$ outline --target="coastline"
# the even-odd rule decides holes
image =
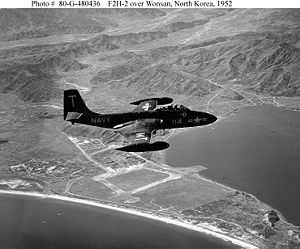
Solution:
[[[26,196],[30,196],[40,198],[46,198],[59,200],[82,204],[87,205],[94,206],[102,208],[109,209],[142,217],[170,224],[191,230],[206,234],[207,235],[212,236],[227,242],[231,242],[231,243],[242,247],[248,249],[258,249],[258,247],[249,243],[243,241],[229,236],[225,234],[219,233],[208,229],[183,222],[178,220],[174,220],[170,218],[161,217],[146,213],[137,210],[118,207],[112,206],[88,200],[77,199],[75,198],[57,195],[51,195],[36,193],[9,190],[9,191],[4,190],[0,190],[0,194],[21,195]]]
[[[197,176],[203,180],[205,180],[211,182],[220,186],[228,189],[232,191],[236,191],[243,192],[247,194],[257,201],[263,203],[269,207],[277,213],[282,221],[283,221],[287,224],[293,225],[292,222],[294,221],[289,220],[275,207],[264,201],[260,199],[255,195],[238,188],[234,186],[234,187],[229,186],[223,183],[217,181],[204,175],[199,175]],[[193,127],[187,128],[178,129],[178,132],[174,132],[166,139],[170,144],[170,139],[172,139],[180,134],[194,130],[198,130],[213,126],[217,123],[222,122],[227,119],[230,115],[226,116],[222,116],[218,117],[217,121],[211,124],[204,126]],[[283,109],[294,112],[300,111],[300,110],[296,110],[289,108],[285,106],[279,106],[275,105],[272,103],[265,103],[261,104],[251,105],[246,105],[238,108],[233,111],[238,111],[243,108],[254,107],[266,105],[269,105],[279,109]],[[164,164],[166,164],[167,166],[166,159],[166,154],[164,151]],[[199,165],[203,167],[205,166]]]
[[[214,180],[202,175],[200,177],[200,175],[198,176],[204,180],[206,180],[212,182],[218,185],[233,191],[237,191],[245,193],[250,196],[258,202],[262,203],[266,205],[276,212],[279,216],[281,220],[288,224],[293,225],[292,223],[288,221],[286,217],[276,208],[275,207],[270,205],[270,204],[263,201],[262,201],[256,197],[256,195],[249,193],[237,188],[233,188],[224,184],[225,183],[216,182],[218,181]]]

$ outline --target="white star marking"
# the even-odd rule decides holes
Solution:
[[[198,116],[193,120],[197,123],[201,123],[200,122],[202,119],[201,120]]]

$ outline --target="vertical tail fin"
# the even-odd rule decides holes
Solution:
[[[77,119],[84,113],[91,112],[87,107],[84,102],[77,89],[71,89],[69,90],[64,91],[64,119],[67,120]]]

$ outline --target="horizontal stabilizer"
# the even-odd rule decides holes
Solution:
[[[169,104],[173,102],[173,99],[168,97],[162,97],[160,98],[153,98],[145,99],[130,103],[130,104],[134,105],[138,105],[143,102],[152,101],[153,101],[153,100],[157,102],[156,104],[159,105],[165,105]]]
[[[79,117],[84,113],[72,112],[68,112],[66,118],[67,121],[78,119],[79,119]]]
[[[169,145],[167,142],[159,141],[158,142],[152,143],[133,144],[123,147],[115,149],[118,150],[128,152],[140,152],[153,151],[157,151],[166,149],[170,146]]]

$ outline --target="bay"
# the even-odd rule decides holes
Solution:
[[[187,167],[195,165],[202,165],[208,169],[200,173],[200,174],[229,186],[248,192],[255,195],[261,200],[274,207],[280,211],[288,220],[297,225],[300,225],[300,181],[300,113],[282,108],[278,108],[271,105],[262,105],[260,106],[244,107],[239,110],[239,114],[227,118],[207,127],[190,129],[175,136],[170,139],[170,147],[166,153],[166,160],[168,164],[174,167]]]

